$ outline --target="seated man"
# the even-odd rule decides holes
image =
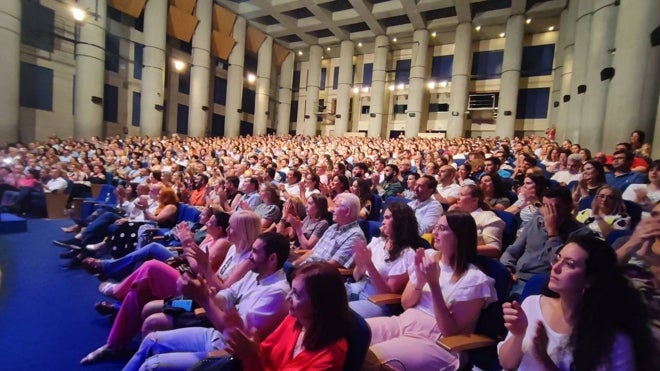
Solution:
[[[204,359],[209,351],[225,348],[222,333],[226,328],[237,327],[246,329],[253,338],[264,339],[278,326],[287,313],[288,308],[286,297],[290,288],[282,268],[289,255],[289,243],[285,237],[276,233],[268,232],[260,235],[253,245],[250,259],[253,263],[251,270],[243,278],[226,289],[220,291],[214,296],[210,296],[206,281],[194,278],[185,273],[181,278],[182,290],[183,294],[198,303],[205,311],[214,328],[195,327],[153,332],[145,337],[136,353],[123,369],[128,370],[165,368],[170,369],[188,369],[199,360]]]
[[[375,191],[382,197],[383,201],[390,197],[395,196],[403,192],[404,188],[402,184],[398,178],[399,174],[399,170],[397,166],[393,164],[388,164],[384,170],[384,180],[380,183],[378,183],[379,175],[377,174],[372,175],[372,181],[374,184]]]
[[[634,172],[631,169],[634,158],[634,154],[631,152],[623,150],[616,150],[612,157],[612,172],[606,173],[606,180],[607,184],[619,189],[620,189],[623,193],[630,184],[636,184],[647,183],[647,178],[644,173]]]
[[[543,196],[543,206],[540,210],[542,214],[535,217],[525,224],[520,235],[513,244],[509,246],[500,258],[501,263],[512,273],[514,285],[511,293],[520,294],[525,284],[533,275],[546,273],[550,272],[552,258],[563,245],[571,233],[585,227],[571,216],[571,211],[573,206],[570,191],[565,187],[549,189]]]
[[[440,218],[443,212],[442,205],[434,198],[432,196],[435,192],[438,183],[432,175],[424,175],[418,179],[414,187],[415,199],[407,204],[414,210],[418,225],[418,232],[420,236],[431,232],[437,222]]]
[[[461,188],[457,202],[449,210],[458,209],[470,213],[475,220],[478,234],[478,240],[477,253],[495,258],[498,258],[501,254],[502,237],[505,226],[505,222],[501,219],[485,204],[483,192],[479,186],[475,185],[466,185]]]
[[[352,248],[356,240],[360,239],[365,240],[364,234],[358,224],[358,215],[360,207],[360,201],[358,197],[349,193],[341,193],[335,197],[333,218],[334,224],[327,229],[316,244],[314,248],[303,255],[292,263],[296,267],[310,261],[326,261],[338,268],[349,268],[353,263],[354,258]]]

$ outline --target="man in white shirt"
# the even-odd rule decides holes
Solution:
[[[451,165],[445,165],[440,168],[438,175],[438,180],[437,193],[433,194],[433,197],[442,204],[453,205],[459,196],[460,186],[454,182],[456,171]]]
[[[56,169],[52,169],[50,173],[51,178],[44,186],[44,192],[46,193],[57,192],[61,192],[65,191],[68,185],[67,181],[63,178],[60,170]]]
[[[550,179],[557,181],[561,185],[568,185],[572,181],[579,181],[581,177],[582,156],[578,154],[572,154],[568,156],[567,163],[567,170],[561,170],[555,173]]]
[[[252,337],[264,339],[277,327],[288,312],[288,306],[285,299],[290,288],[282,268],[289,255],[289,244],[287,239],[281,235],[273,232],[268,232],[260,235],[254,243],[250,259],[253,264],[252,270],[246,274],[243,278],[226,289],[220,291],[214,296],[209,295],[209,288],[204,282],[190,276],[186,273],[181,277],[182,291],[186,298],[190,298],[202,306],[214,328],[206,328],[196,327],[154,332],[146,336],[138,350],[125,367],[130,370],[159,368],[178,369],[188,369],[195,363],[204,358],[209,351],[225,348],[222,332],[226,328],[235,326],[241,328]]]
[[[438,183],[432,175],[424,175],[416,181],[414,189],[415,199],[407,204],[414,210],[416,218],[418,222],[418,231],[420,235],[430,233],[441,216],[443,212],[442,205],[435,198],[431,197],[435,192]]]

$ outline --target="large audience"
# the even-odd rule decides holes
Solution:
[[[14,143],[0,149],[0,196],[2,211],[39,218],[46,215],[48,194],[64,194],[72,222],[54,244],[63,248],[63,265],[70,269],[83,268],[100,279],[99,292],[109,298],[93,305],[100,314],[114,317],[107,342],[81,359],[83,365],[132,354],[124,370],[203,369],[210,363],[249,370],[316,369],[414,370],[457,369],[476,362],[464,351],[447,350],[435,341],[480,331],[484,316],[501,326],[495,364],[506,369],[534,370],[659,369],[657,340],[660,328],[660,160],[653,160],[642,131],[635,131],[614,148],[597,151],[566,140],[534,136],[518,138],[397,138],[265,136],[231,138],[145,137],[90,138],[85,140],[51,138],[44,142]],[[346,364],[356,315],[364,317],[371,333],[370,349],[358,364]],[[129,349],[136,335],[142,339],[139,349]],[[105,199],[95,194],[105,188]]]

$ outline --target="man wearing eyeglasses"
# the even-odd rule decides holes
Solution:
[[[630,184],[641,184],[648,183],[646,175],[642,173],[631,171],[631,166],[635,155],[632,152],[623,150],[616,150],[612,157],[612,167],[613,171],[606,174],[606,180],[607,184],[620,189],[623,193]]]
[[[570,234],[585,227],[574,219],[571,214],[572,206],[572,197],[570,191],[564,187],[547,190],[543,197],[543,205],[541,209],[541,215],[536,216],[527,222],[515,242],[506,249],[500,258],[500,262],[511,272],[514,284],[512,288],[512,294],[519,294],[528,280],[535,275],[549,273],[551,267],[550,263],[558,251],[564,244]]]

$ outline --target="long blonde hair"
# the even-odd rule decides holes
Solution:
[[[237,247],[243,247],[248,246],[250,248],[261,232],[261,219],[255,212],[248,210],[239,210],[232,214],[230,218],[230,228],[235,231],[241,240],[237,243],[236,242]]]

